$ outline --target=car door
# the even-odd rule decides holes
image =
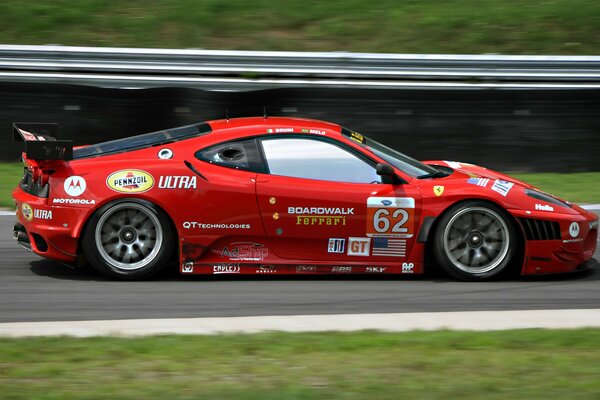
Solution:
[[[301,261],[333,261],[341,263],[402,262],[408,253],[416,234],[419,219],[420,195],[418,189],[408,184],[385,184],[376,172],[376,163],[364,155],[336,140],[322,137],[295,135],[262,138],[260,142],[268,172],[257,174],[257,199],[266,234],[271,240],[273,250],[279,257]]]

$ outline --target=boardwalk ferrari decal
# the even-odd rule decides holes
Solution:
[[[56,140],[57,127],[53,124],[13,123],[13,138],[25,140],[23,178],[12,192],[17,212],[13,235],[19,245],[43,257],[63,264],[80,265],[84,260],[106,277],[125,280],[150,279],[175,262],[181,274],[233,275],[372,274],[383,280],[387,274],[421,274],[427,269],[439,269],[460,280],[481,281],[492,279],[515,269],[524,274],[546,274],[578,271],[589,268],[598,240],[598,218],[594,214],[525,183],[489,169],[464,162],[435,160],[420,162],[365,135],[334,123],[293,117],[251,117],[209,121],[147,133],[75,148],[68,140]]]

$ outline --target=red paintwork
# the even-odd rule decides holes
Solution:
[[[50,193],[47,199],[26,194],[18,186],[13,192],[19,221],[28,231],[34,252],[44,257],[73,264],[81,250],[79,242],[84,224],[100,206],[120,198],[135,197],[153,202],[167,213],[177,230],[181,273],[197,274],[230,273],[255,274],[368,273],[423,273],[427,244],[416,241],[425,217],[437,217],[455,203],[468,199],[482,199],[499,205],[515,217],[526,217],[559,222],[562,240],[525,241],[522,274],[552,273],[572,271],[592,257],[596,245],[597,229],[590,231],[588,223],[597,219],[595,215],[576,206],[572,208],[553,205],[553,211],[538,211],[535,204],[544,204],[524,194],[523,189],[530,186],[505,175],[477,166],[434,161],[427,163],[457,167],[452,175],[439,179],[414,179],[396,169],[397,174],[409,183],[398,185],[350,184],[276,176],[237,170],[200,161],[193,155],[198,150],[224,141],[258,135],[286,135],[286,133],[268,133],[267,129],[290,128],[297,134],[303,129],[324,130],[324,135],[344,143],[378,162],[383,161],[340,133],[340,125],[305,119],[270,117],[210,121],[213,133],[161,146],[67,162],[44,162],[43,168],[56,170],[49,177]],[[415,205],[407,225],[413,235],[407,242],[405,257],[347,255],[350,238],[367,238],[368,197],[394,197],[413,198]],[[107,178],[115,172],[128,169],[143,170],[153,177],[155,185],[140,193],[118,193],[107,186]],[[353,214],[339,215],[336,221],[305,220],[287,212],[289,207],[330,207],[353,210]],[[161,189],[158,184],[161,176],[184,176],[196,179],[196,188]],[[69,196],[63,187],[65,180],[73,175],[86,179],[87,187],[80,196]],[[507,197],[489,189],[495,178],[515,182]],[[38,218],[39,211],[29,221],[22,215],[23,202],[29,204],[34,210],[52,211],[51,219]],[[329,238],[345,238],[344,253],[328,253]],[[39,251],[31,237],[32,232],[41,235],[49,243],[47,251]],[[569,225],[578,221],[581,230],[578,239],[567,242]],[[473,175],[492,179],[486,188],[465,182]],[[96,204],[57,204],[54,199],[85,199]],[[172,149],[172,159],[159,159],[157,155],[162,148]],[[184,165],[184,160],[191,162],[206,179],[198,177]],[[238,226],[238,228],[198,227],[198,224]],[[42,164],[26,159],[28,167],[35,170]],[[443,193],[439,196],[434,193],[434,186],[444,186]],[[354,245],[359,250],[362,245],[359,239]]]

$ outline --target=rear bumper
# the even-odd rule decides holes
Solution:
[[[27,193],[17,187],[12,193],[17,207],[16,220],[13,230],[13,237],[20,246],[40,256],[67,264],[75,264],[78,250],[78,234],[81,224],[89,210],[81,208],[65,206],[52,206],[48,204],[47,198],[37,197]]]

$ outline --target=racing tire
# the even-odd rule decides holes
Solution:
[[[169,262],[173,249],[173,233],[169,219],[164,212],[151,203],[143,200],[126,199],[107,204],[94,213],[86,226],[82,240],[82,247],[85,255],[90,264],[101,274],[109,278],[125,280],[139,280],[148,279],[159,273]]]
[[[440,217],[435,230],[433,240],[433,254],[435,259],[445,272],[454,277],[466,281],[481,281],[490,280],[499,276],[508,271],[515,256],[518,245],[518,235],[510,216],[501,208],[489,203],[481,201],[468,201],[456,205],[452,207]]]

